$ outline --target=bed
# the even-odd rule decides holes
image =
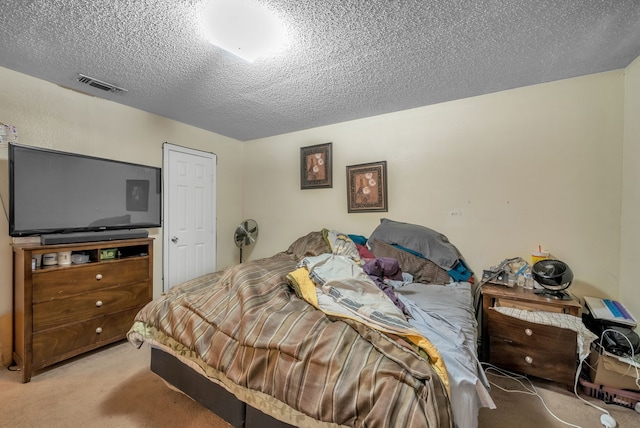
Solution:
[[[479,407],[495,407],[476,353],[477,329],[473,305],[472,277],[458,251],[440,234],[424,227],[384,219],[368,238],[326,229],[309,233],[295,240],[287,250],[259,260],[253,260],[185,282],[152,301],[139,312],[127,336],[129,341],[139,348],[144,342],[151,346],[151,369],[169,384],[198,401],[236,427],[337,427],[348,426],[475,427]]]

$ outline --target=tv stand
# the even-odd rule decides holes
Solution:
[[[101,231],[79,232],[67,233],[47,234],[41,235],[41,245],[51,245],[75,243],[92,242],[119,240],[129,239],[148,238],[148,231],[145,229],[129,229],[127,230],[111,230]]]
[[[13,360],[22,372],[22,382],[29,382],[33,372],[125,338],[137,312],[153,298],[153,238],[138,239],[55,245],[13,244],[14,280],[13,329]],[[88,261],[81,264],[42,266],[33,267],[34,262],[43,254],[68,251],[89,255]]]

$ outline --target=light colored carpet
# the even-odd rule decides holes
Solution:
[[[601,428],[600,418],[602,412],[586,404],[575,396],[574,392],[568,390],[566,386],[559,385],[552,382],[531,378],[533,386],[544,401],[544,404],[540,398],[526,393],[526,388],[514,380],[496,376],[490,370],[487,375],[490,381],[505,389],[519,392],[506,392],[494,385],[491,390],[491,395],[498,409],[481,409],[479,417],[479,428],[506,427],[529,428],[552,427],[565,427],[570,426],[586,428]],[[588,396],[582,392],[582,387],[578,383],[578,392],[582,398],[611,413],[620,428],[635,428],[640,427],[640,414],[634,410],[617,405],[606,404],[602,401]],[[525,378],[523,382],[527,388],[532,388]],[[550,412],[563,421],[564,423],[554,418]]]
[[[177,427],[194,428],[198,427],[229,428],[228,424],[186,396],[167,387],[163,381],[149,370],[150,352],[147,346],[137,349],[127,342],[120,343],[38,372],[28,384],[21,384],[21,373],[2,369],[0,373],[0,427],[58,428],[74,426],[92,428]],[[498,406],[496,410],[481,409],[479,421],[479,428],[515,427],[519,428],[560,427],[567,426],[552,419],[538,398],[518,393],[506,393],[494,387],[491,393]],[[600,412],[583,403],[563,387],[543,381],[534,382],[550,409],[560,418],[584,428],[601,427],[599,420]],[[606,405],[600,401],[588,398],[594,403],[611,411],[619,426],[625,428],[640,427],[640,414],[620,406]],[[523,389],[512,380],[490,377],[500,385]]]
[[[164,427],[199,428],[203,427],[226,428],[231,426],[188,397],[167,387],[165,383],[149,369],[150,349],[146,346],[137,349],[127,341],[116,344],[38,372],[29,383],[21,384],[21,373],[3,369],[0,375],[0,427],[59,428],[75,427],[94,428],[126,428],[142,427],[157,428]]]

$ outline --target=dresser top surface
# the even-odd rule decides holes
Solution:
[[[530,302],[552,306],[571,308],[579,308],[583,307],[575,297],[570,300],[566,300],[553,298],[541,294],[537,294],[534,289],[527,289],[519,286],[509,287],[491,284],[484,284],[482,287],[481,292],[485,297],[509,299],[519,301]]]

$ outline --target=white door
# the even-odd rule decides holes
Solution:
[[[163,291],[182,282],[216,270],[216,154],[204,152],[164,143],[163,148],[163,210],[164,214],[163,231]]]

